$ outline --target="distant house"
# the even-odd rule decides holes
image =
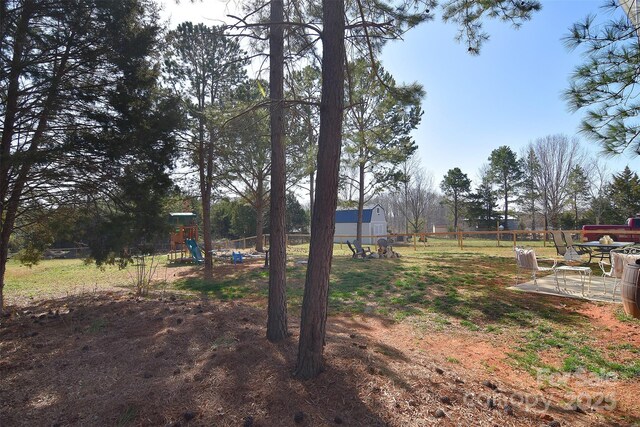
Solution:
[[[387,223],[384,209],[380,205],[376,205],[371,208],[366,208],[363,210],[362,233],[362,243],[367,244],[375,244],[379,238],[387,236]],[[356,238],[357,232],[357,225],[358,209],[351,209],[349,210],[340,210],[336,211],[336,225],[334,237],[334,243],[352,241]]]

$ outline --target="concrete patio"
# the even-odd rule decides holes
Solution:
[[[588,277],[584,280],[584,297],[582,294],[582,286],[581,277],[579,274],[567,273],[564,277],[561,272],[558,275],[559,290],[556,284],[556,280],[553,273],[542,277],[537,277],[537,288],[532,280],[527,281],[508,288],[528,292],[567,297],[584,299],[595,301],[621,304],[620,290],[621,284],[619,281],[616,291],[615,299],[612,300],[612,294],[614,279],[606,277],[606,293],[604,292],[603,277],[598,275],[592,275],[590,285]],[[521,276],[519,281],[530,279],[530,274],[525,277]],[[565,276],[566,278],[566,290],[565,287]]]

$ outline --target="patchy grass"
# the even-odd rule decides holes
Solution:
[[[138,409],[134,406],[127,406],[126,408],[118,418],[115,424],[119,427],[123,427],[134,423],[138,413]]]
[[[329,292],[329,309],[332,314],[374,314],[396,322],[410,321],[421,333],[457,329],[489,339],[499,335],[516,343],[509,352],[510,362],[535,375],[540,368],[569,373],[581,369],[593,372],[612,372],[624,378],[640,377],[640,362],[630,359],[621,359],[618,353],[638,356],[638,348],[598,348],[594,343],[587,318],[571,308],[582,303],[568,300],[562,309],[555,298],[510,291],[505,289],[513,281],[514,265],[511,246],[476,247],[469,243],[463,252],[453,246],[445,248],[430,241],[425,245],[395,247],[403,256],[399,259],[351,259],[345,246],[336,245]],[[6,294],[11,297],[18,295],[33,298],[96,289],[130,288],[129,272],[112,267],[101,270],[80,260],[50,260],[29,268],[10,261],[7,276]],[[206,281],[199,274],[178,276],[174,268],[161,266],[156,276],[170,289],[224,301],[239,300],[264,300],[268,293],[268,270],[245,266],[218,266],[213,280]],[[306,269],[305,265],[291,264],[287,270],[287,294],[290,310],[298,311],[301,307]],[[614,315],[620,322],[640,324],[618,309]],[[539,241],[536,249],[542,256],[553,254],[553,247],[543,247]],[[107,326],[97,319],[88,332],[99,333]],[[549,363],[541,355],[554,351],[556,363]]]
[[[594,339],[585,331],[562,328],[543,321],[539,326],[521,334],[519,342],[511,356],[516,365],[535,375],[540,370],[547,370],[551,372],[572,372],[585,371],[608,377],[614,374],[626,379],[640,376],[640,360],[634,355],[618,361],[620,357],[614,353],[608,353],[597,347]],[[557,364],[543,363],[541,356],[546,352],[553,352],[556,356]],[[623,345],[612,348],[616,350],[628,350],[632,353],[636,353],[638,349],[631,345]]]
[[[216,298],[220,300],[233,300],[245,298],[249,296],[253,296],[266,295],[265,282],[268,283],[268,272],[265,270],[252,269],[254,270],[245,270],[230,277],[226,276],[214,276],[214,280],[206,280],[200,277],[188,277],[176,280],[172,285],[179,290],[185,290],[200,293],[212,298]]]
[[[637,319],[625,313],[622,307],[620,307],[615,310],[615,315],[616,319],[622,322],[634,324],[640,326],[640,319]]]
[[[97,267],[93,264],[88,264],[78,259],[62,260],[45,260],[31,267],[25,266],[14,260],[10,260],[7,264],[4,292],[10,297],[18,298],[43,299],[56,296],[117,288],[130,288],[132,284],[128,269],[120,270],[114,266]]]

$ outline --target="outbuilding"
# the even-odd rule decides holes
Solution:
[[[385,210],[378,204],[370,208],[363,209],[362,233],[362,243],[367,244],[375,244],[379,238],[387,237],[387,224]],[[336,220],[336,225],[334,237],[334,242],[338,243],[342,243],[356,239],[357,233],[357,227],[358,209],[351,209],[349,210],[337,210],[335,218]]]

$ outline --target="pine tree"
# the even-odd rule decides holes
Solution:
[[[135,228],[138,243],[153,229],[161,212],[159,198],[170,186],[167,173],[175,147],[173,132],[179,121],[179,105],[157,88],[156,55],[160,32],[155,4],[148,0],[124,0],[116,2],[96,2],[88,0],[20,1],[9,0],[0,3],[2,43],[0,47],[3,60],[0,64],[0,107],[1,122],[0,159],[0,309],[9,241],[21,216],[32,212],[36,206],[49,207],[75,203],[102,203],[106,200],[116,204],[117,217],[104,222],[122,221],[121,229]],[[134,237],[130,234],[115,238],[116,227],[108,227],[110,239],[116,245]]]
[[[362,216],[365,203],[382,189],[399,184],[403,176],[398,166],[416,151],[417,146],[409,134],[420,124],[422,113],[420,107],[421,97],[425,94],[419,85],[399,88],[392,76],[377,63],[373,66],[366,60],[360,59],[349,64],[347,75],[348,98],[351,105],[347,110],[345,118],[345,139],[344,150],[347,155],[346,166],[354,168],[357,172],[354,184],[358,193],[357,206],[358,210],[357,231],[357,239],[362,242]]]
[[[637,173],[631,171],[628,165],[623,171],[618,174],[614,174],[612,180],[610,187],[610,199],[613,205],[614,211],[618,216],[618,220],[621,224],[628,218],[634,216],[640,212],[640,179]]]
[[[515,153],[507,146],[503,146],[493,150],[489,158],[490,176],[491,181],[498,186],[498,192],[502,195],[503,207],[503,212],[504,228],[508,230],[508,208],[511,201],[517,200],[517,192],[523,175],[520,164]]]
[[[441,189],[447,198],[444,202],[449,206],[452,211],[454,224],[453,225],[454,230],[458,230],[458,224],[463,208],[465,200],[470,191],[471,181],[460,169],[456,167],[448,171],[440,185]]]
[[[638,123],[640,116],[640,101],[636,95],[640,77],[638,70],[640,66],[640,42],[638,25],[621,12],[621,3],[636,4],[631,2],[609,1],[602,9],[602,15],[591,14],[582,21],[574,24],[565,40],[566,45],[571,49],[581,49],[586,61],[574,69],[569,87],[564,94],[570,108],[575,111],[584,110],[584,117],[581,124],[581,131],[586,135],[600,144],[604,152],[611,154],[620,154],[626,151],[640,153],[640,127]]]
[[[233,92],[246,78],[244,67],[247,63],[246,55],[240,48],[239,41],[225,36],[223,27],[185,22],[169,33],[167,40],[169,45],[165,62],[165,76],[176,94],[181,96],[189,118],[189,134],[184,143],[184,148],[187,155],[184,159],[186,166],[196,171],[202,207],[202,227],[205,257],[204,268],[206,277],[211,279],[213,268],[211,229],[211,208],[214,185],[220,177],[220,153],[223,148],[222,140],[224,123],[234,115],[227,107]]]

